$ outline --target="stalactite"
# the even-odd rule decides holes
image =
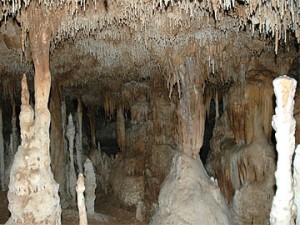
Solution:
[[[125,152],[126,142],[125,122],[124,113],[122,108],[120,106],[117,111],[117,130],[117,139],[119,147],[121,152]]]
[[[291,166],[292,166],[292,159],[295,149],[295,137],[294,137],[296,121],[293,117],[294,100],[294,96],[297,82],[292,78],[286,76],[282,76],[275,79],[273,82],[276,99],[276,107],[275,111],[276,113],[273,117],[272,125],[276,132],[275,136],[277,141],[276,148],[278,153],[277,168],[275,175],[277,188],[276,193],[273,199],[270,217],[270,225],[294,224],[295,211],[293,185]]]
[[[77,162],[79,173],[83,173],[83,169],[82,154],[83,149],[82,148],[82,104],[80,99],[78,99],[77,117],[77,126],[76,143],[76,148]]]
[[[95,213],[94,208],[96,196],[95,193],[96,187],[97,187],[95,174],[94,169],[92,162],[88,159],[87,159],[84,164],[85,174],[85,187],[86,185],[85,194],[85,202],[87,213],[92,215],[93,214]]]
[[[85,190],[84,177],[82,173],[79,173],[77,183],[76,189],[77,193],[77,203],[79,214],[79,225],[86,225],[88,224],[86,210],[85,203],[84,192]]]
[[[6,188],[5,170],[5,162],[4,147],[3,130],[3,125],[2,110],[2,106],[0,106],[0,164],[1,184],[1,188],[3,192]]]
[[[196,157],[198,154],[203,143],[204,128],[205,120],[205,107],[203,97],[203,93],[201,89],[203,82],[197,77],[199,77],[196,72],[195,61],[191,58],[187,58],[185,62],[186,67],[181,65],[179,69],[179,73],[181,81],[182,89],[182,93],[177,110],[177,114],[179,123],[179,142],[180,150],[184,152],[191,157]]]
[[[67,137],[69,142],[69,152],[70,156],[69,167],[69,185],[71,198],[70,202],[71,206],[75,206],[76,204],[76,195],[75,191],[76,183],[76,176],[74,164],[74,156],[73,151],[74,147],[75,131],[75,127],[73,121],[72,115],[70,114],[68,118],[68,122],[66,134]]]

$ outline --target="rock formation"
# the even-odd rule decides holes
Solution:
[[[97,185],[96,183],[96,179],[92,162],[88,159],[87,159],[84,164],[84,169],[85,179],[84,184],[85,182],[85,202],[86,210],[88,214],[94,214],[95,210],[95,203],[96,195],[95,193]]]
[[[186,154],[178,153],[174,158],[170,171],[163,184],[159,197],[159,210],[152,219],[150,225],[177,224],[187,225],[188,224],[214,224],[227,225],[231,224],[230,218],[230,214],[224,199],[223,199],[216,181],[210,178],[206,173],[199,156],[195,159],[188,156]],[[197,214],[195,211],[197,208]]]
[[[8,194],[11,213],[10,224],[15,219],[29,224],[50,223],[60,223],[59,195],[63,210],[76,214],[76,178],[79,172],[83,174],[83,163],[88,158],[92,161],[98,189],[97,195],[112,200],[103,203],[115,203],[123,209],[131,211],[130,215],[148,223],[152,217],[152,224],[180,223],[199,224],[207,223],[254,224],[268,224],[275,184],[274,174],[276,157],[274,133],[270,122],[274,111],[274,95],[271,81],[279,75],[287,74],[299,81],[300,74],[299,42],[300,38],[299,1],[293,0],[151,0],[118,0],[114,1],[80,0],[57,1],[49,0],[0,0],[0,99],[2,111],[2,123],[0,127],[0,178],[3,188],[8,182],[8,175],[11,167],[10,190]],[[23,98],[22,106],[20,76],[27,73],[28,92],[36,96],[29,101]],[[296,91],[294,119],[300,125],[300,92]],[[36,204],[39,193],[53,209]],[[47,185],[45,190],[37,184],[39,178]],[[300,129],[296,128],[296,142],[300,142]],[[20,141],[23,141],[12,165],[12,161]],[[32,205],[38,206],[32,214],[27,213]],[[94,183],[86,186],[86,191],[94,188]],[[199,217],[203,212],[207,212],[201,221]],[[1,127],[3,136],[3,148],[1,142]],[[36,193],[36,186],[43,189]],[[37,177],[31,177],[31,169]],[[99,216],[95,213],[90,221]],[[93,208],[87,203],[89,212]]]
[[[203,102],[203,94],[201,90],[202,81],[197,75],[195,62],[190,58],[185,58],[185,64],[179,65],[179,74],[181,82],[181,89],[180,98],[177,111],[179,127],[178,134],[178,145],[181,153],[177,153],[173,159],[173,162],[169,173],[165,179],[159,195],[159,207],[150,224],[154,225],[173,224],[180,224],[184,225],[191,224],[231,224],[230,214],[225,201],[222,196],[219,188],[216,182],[208,177],[199,156],[199,151],[202,145],[204,130],[204,112],[205,108]],[[200,209],[196,214],[194,208]]]
[[[255,79],[250,78],[257,72],[251,71],[245,76],[243,83],[232,86],[225,97],[226,101],[226,106],[225,111],[222,115],[216,122],[213,136],[210,142],[211,146],[211,153],[208,158],[206,167],[210,175],[216,177],[221,190],[231,207],[233,218],[233,224],[267,224],[269,220],[269,216],[272,198],[274,194],[273,185],[274,187],[275,156],[273,147],[270,143],[271,135],[271,121],[273,105],[272,92],[272,73],[265,71],[265,77],[260,74],[256,74]]]
[[[66,134],[67,137],[69,142],[69,152],[70,156],[69,167],[69,183],[68,187],[70,188],[70,193],[71,197],[70,202],[71,206],[75,206],[76,202],[76,195],[75,191],[76,181],[76,174],[74,164],[74,157],[73,153],[74,145],[75,131],[75,127],[73,123],[73,119],[71,113],[68,118],[68,122]]]
[[[273,116],[272,125],[276,132],[275,136],[277,141],[276,148],[278,154],[277,167],[275,175],[276,179],[276,187],[277,185],[276,193],[273,199],[270,217],[270,225],[289,224],[294,224],[296,214],[294,202],[293,177],[292,176],[292,160],[295,149],[295,139],[294,135],[296,122],[293,116],[294,96],[297,83],[295,80],[286,76],[276,78],[273,82],[275,95],[276,95],[276,107],[275,112],[277,113]]]
[[[85,187],[84,178],[83,174],[79,173],[77,181],[76,192],[77,190],[77,203],[79,214],[79,225],[86,225],[88,224],[87,220],[87,216],[85,204],[85,199],[84,195]]]

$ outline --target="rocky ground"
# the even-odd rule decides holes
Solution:
[[[140,222],[135,219],[135,212],[131,212],[121,208],[118,204],[116,200],[115,200],[110,196],[106,196],[100,193],[97,196],[95,210],[98,214],[98,218],[103,214],[105,218],[109,218],[107,222],[101,220],[96,218],[89,218],[89,225],[146,225],[146,222]],[[0,224],[4,224],[9,217],[8,204],[7,196],[7,192],[0,191]],[[79,223],[78,217],[78,213],[74,210],[63,210],[62,219],[62,225],[78,225]]]

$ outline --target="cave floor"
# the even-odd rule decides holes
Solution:
[[[110,218],[108,222],[102,222],[98,220],[89,218],[88,223],[90,225],[146,225],[146,222],[140,222],[135,219],[135,212],[131,212],[121,208],[115,200],[109,196],[99,193],[97,195],[95,207],[95,212],[103,214]],[[8,220],[9,216],[8,206],[7,193],[6,191],[0,191],[0,224],[4,224]],[[78,225],[79,223],[78,217],[78,213],[74,210],[63,210],[62,217],[62,225]]]

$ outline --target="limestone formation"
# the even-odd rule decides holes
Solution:
[[[98,148],[94,151],[91,154],[90,158],[93,163],[95,171],[97,184],[99,185],[106,195],[108,193],[109,187],[109,181],[112,167],[113,161],[108,157],[106,153],[102,152],[100,145],[100,143],[98,143]]]
[[[6,225],[23,223],[26,224],[60,224],[60,207],[58,193],[58,186],[54,180],[50,168],[49,143],[47,136],[40,136],[35,131],[43,132],[43,135],[48,134],[49,138],[49,133],[50,117],[49,113],[43,104],[38,104],[39,108],[36,106],[35,111],[29,106],[29,93],[27,87],[26,75],[23,75],[22,84],[22,103],[20,116],[21,136],[22,141],[14,160],[11,170],[9,189],[8,195],[9,203],[9,208],[11,212],[11,216]],[[36,95],[36,104],[41,101],[40,96]],[[48,206],[43,205],[46,201]],[[35,76],[41,76],[39,73]],[[35,112],[35,120],[34,113]]]
[[[61,224],[61,213],[60,200],[58,194],[58,186],[53,177],[50,166],[51,159],[49,151],[50,143],[49,132],[51,117],[48,108],[48,103],[51,85],[51,78],[49,62],[51,33],[49,30],[49,18],[42,8],[32,8],[22,15],[29,21],[36,21],[28,26],[30,47],[35,72],[34,77],[34,88],[35,104],[33,110],[29,104],[29,94],[26,77],[27,76],[23,75],[22,84],[20,121],[21,137],[22,141],[15,156],[11,170],[8,197],[11,216],[6,224]]]
[[[95,210],[95,205],[96,193],[95,195],[96,187],[97,187],[95,174],[92,162],[88,159],[87,159],[84,164],[85,184],[85,200],[86,210],[88,214],[94,214]]]
[[[85,191],[85,187],[84,178],[83,174],[79,173],[77,181],[76,192],[77,190],[77,203],[79,214],[79,225],[86,225],[88,224],[87,217],[85,202],[84,191]]]
[[[292,166],[292,159],[295,149],[295,139],[294,135],[296,122],[293,116],[294,102],[294,98],[297,81],[286,76],[282,76],[275,79],[273,82],[276,99],[276,104],[275,115],[273,116],[272,125],[276,132],[275,136],[277,141],[276,148],[278,153],[277,168],[275,175],[276,179],[276,187],[277,185],[276,193],[273,199],[270,217],[270,225],[289,224],[294,224],[295,216],[294,193],[293,189]]]
[[[70,156],[69,167],[69,185],[71,198],[70,202],[71,206],[75,206],[76,202],[76,195],[75,191],[76,181],[76,174],[74,164],[74,157],[73,153],[74,145],[75,131],[75,127],[73,121],[72,115],[70,114],[68,118],[68,122],[66,134],[67,137],[69,142],[69,152]]]
[[[206,173],[199,156],[195,159],[188,156],[182,153],[178,153],[174,158],[170,171],[162,186],[159,197],[159,209],[150,223],[150,225],[179,224],[183,225],[212,224],[227,225],[232,224],[230,218],[230,213],[225,201],[220,192],[220,190],[215,180],[210,178]]]
[[[26,224],[58,224],[60,216],[59,203],[65,211],[76,215],[76,178],[79,172],[84,174],[83,164],[88,157],[92,162],[100,198],[98,211],[112,203],[132,212],[127,215],[148,223],[153,216],[153,223],[195,224],[212,223],[229,223],[233,225],[268,224],[273,197],[276,189],[274,176],[276,155],[274,134],[271,124],[274,100],[271,80],[279,74],[289,74],[299,81],[300,2],[296,0],[108,0],[101,1],[92,0],[1,0],[0,5],[0,97],[3,119],[0,125],[0,185],[10,182],[8,194],[12,220],[20,218]],[[37,96],[29,102],[34,109],[30,109],[28,100],[21,106],[21,87],[20,76],[23,72],[28,75],[28,92]],[[45,179],[46,189],[35,193],[36,187],[29,193],[30,181],[37,187],[39,177]],[[92,211],[93,193],[90,202],[87,196],[94,191],[94,183],[86,186],[87,211]],[[300,125],[300,91],[296,92],[295,119]],[[13,165],[11,163],[20,141],[22,142]],[[55,210],[51,210],[37,200],[48,203]],[[300,129],[296,129],[296,140],[300,140]],[[25,123],[25,109],[31,118]],[[1,147],[1,126],[5,148]],[[32,205],[36,205],[32,214],[27,213]],[[24,191],[17,199],[15,190]],[[94,213],[90,220],[102,217]],[[3,176],[3,164],[6,172],[5,182]],[[107,210],[113,214],[120,210]],[[11,179],[7,176],[11,167]],[[17,118],[21,110],[21,121]],[[36,177],[32,178],[31,169]],[[202,165],[208,170],[208,176]],[[97,148],[98,141],[102,146]]]
[[[272,84],[272,78],[274,75],[268,71],[264,71],[265,77],[253,70],[244,75],[246,80],[241,79],[242,83],[231,86],[230,90],[223,94],[226,106],[222,115],[216,122],[212,138],[210,141],[211,152],[207,160],[206,167],[210,175],[216,177],[221,190],[229,204],[231,209],[233,224],[267,224],[269,221],[269,216],[272,198],[274,194],[274,187],[275,156],[273,147],[270,143],[272,130],[271,129],[271,119],[273,111]],[[251,78],[255,76],[255,79]]]

